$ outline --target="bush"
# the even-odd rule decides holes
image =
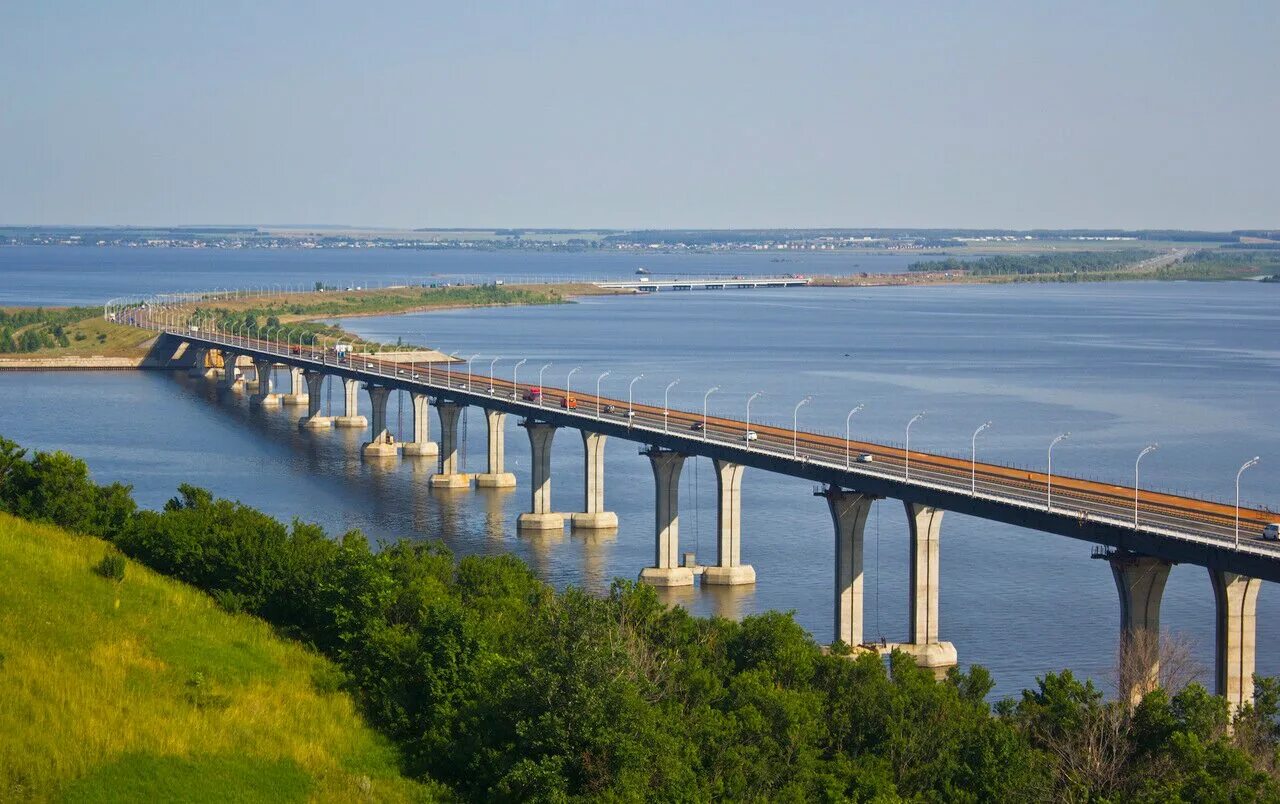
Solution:
[[[126,558],[118,552],[111,551],[105,554],[103,558],[93,567],[93,571],[101,577],[118,582],[123,581],[126,567]]]

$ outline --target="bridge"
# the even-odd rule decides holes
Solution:
[[[957,663],[956,650],[939,635],[940,536],[944,512],[952,511],[1090,542],[1112,570],[1120,602],[1122,666],[1136,668],[1125,690],[1135,698],[1155,684],[1159,669],[1159,615],[1163,589],[1173,563],[1195,564],[1207,568],[1216,607],[1215,689],[1235,707],[1252,700],[1257,596],[1261,581],[1280,581],[1280,545],[1260,539],[1264,526],[1280,516],[1217,502],[921,452],[899,447],[760,424],[738,419],[645,404],[602,395],[599,380],[589,389],[551,388],[519,380],[518,365],[510,378],[478,374],[447,358],[422,361],[293,344],[190,326],[184,314],[151,306],[121,307],[106,314],[160,332],[159,346],[200,377],[216,373],[223,389],[244,387],[241,365],[252,362],[258,381],[251,405],[308,405],[302,428],[368,427],[362,454],[371,461],[402,455],[436,456],[439,470],[427,481],[435,488],[511,487],[517,479],[504,468],[506,420],[515,415],[530,439],[530,505],[516,523],[522,531],[563,530],[566,516],[551,509],[551,451],[555,433],[564,428],[581,434],[585,464],[582,510],[568,517],[573,529],[614,528],[618,517],[604,507],[604,445],[610,436],[637,443],[650,463],[655,481],[653,564],[640,570],[640,580],[660,587],[694,584],[754,584],[755,570],[741,561],[740,513],[743,474],[747,467],[811,481],[831,512],[834,540],[833,638],[859,649],[902,649],[926,667],[943,668]],[[862,618],[864,529],[873,501],[888,498],[904,503],[909,527],[909,640],[889,645],[865,644]],[[684,461],[694,455],[712,459],[717,481],[716,561],[704,567],[682,559],[679,547],[679,480]],[[484,410],[488,432],[487,471],[473,475],[459,472],[458,418],[468,405]],[[412,398],[413,441],[398,444],[387,430],[386,405],[390,392],[404,390]],[[342,416],[321,415],[321,389],[330,376],[344,385]],[[275,366],[288,367],[292,386],[286,395],[272,387]],[[362,388],[371,402],[371,422],[359,414],[357,402]],[[440,441],[430,439],[429,407],[436,409]],[[222,370],[206,368],[211,353],[222,354]]]
[[[631,280],[616,280],[593,282],[597,287],[613,290],[634,290],[640,292],[682,291],[796,287],[808,286],[810,278],[798,276],[749,276],[717,277],[697,279],[661,279],[647,276]]]

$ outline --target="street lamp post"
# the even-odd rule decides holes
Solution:
[[[669,406],[668,402],[670,389],[680,382],[679,377],[667,385],[664,391],[664,408],[663,412],[664,418],[664,433],[668,432],[669,410]]]
[[[604,378],[610,375],[610,371],[607,370],[598,376],[596,386],[596,414],[597,418],[600,418],[601,412],[601,385]]]
[[[745,449],[750,452],[751,446],[750,411],[752,401],[763,394],[762,390],[749,395],[746,405],[745,429],[744,437]]]
[[[850,437],[851,433],[850,428],[851,420],[852,416],[864,409],[864,404],[860,403],[850,410],[846,417],[845,460],[846,468],[850,468]]]
[[[1051,511],[1052,489],[1052,452],[1054,446],[1070,436],[1070,432],[1066,432],[1054,438],[1050,444],[1048,450],[1048,464],[1046,494],[1046,510]]]
[[[911,418],[906,426],[906,434],[904,450],[904,480],[909,480],[910,440],[910,436],[911,426],[917,421],[925,416],[926,412],[922,411]]]
[[[542,366],[539,371],[538,378],[538,403],[539,407],[543,407],[543,399],[545,395],[543,387],[543,375],[546,369],[550,367],[553,364],[549,363]]]
[[[576,366],[568,372],[566,379],[565,394],[565,410],[570,410],[568,399],[572,398],[571,385],[571,380],[574,373],[580,370],[581,366]]]
[[[467,379],[466,388],[469,393],[472,389],[472,385],[471,381],[472,377],[472,363],[480,354],[474,354],[467,359]]]
[[[515,399],[519,397],[518,384],[518,371],[520,366],[527,362],[528,358],[523,358],[516,362],[513,368],[513,381],[512,398]]]
[[[978,427],[974,432],[971,441],[971,495],[976,495],[976,439],[978,435],[992,426],[992,421],[987,421]]]
[[[1138,455],[1135,461],[1134,502],[1134,526],[1136,529],[1139,525],[1139,464],[1143,457],[1159,448],[1159,444],[1153,443],[1143,448]]]
[[[704,394],[703,414],[702,425],[703,423],[702,431],[703,439],[705,442],[708,438],[707,433],[707,422],[708,416],[707,412],[709,396],[721,388],[718,385],[711,388]]]
[[[458,350],[446,356],[449,358],[446,362],[446,387],[452,388],[451,377],[451,367],[458,354]]]
[[[496,371],[496,364],[501,358],[501,356],[495,356],[491,361],[489,380],[489,386],[488,391],[490,395],[494,395],[495,389],[493,383]]]
[[[793,458],[798,456],[798,412],[801,407],[809,403],[813,397],[807,396],[798,402],[793,411]]]
[[[1235,548],[1238,549],[1240,541],[1239,524],[1240,492],[1240,479],[1244,471],[1256,464],[1260,461],[1260,456],[1255,456],[1241,466],[1236,476],[1235,522]]]
[[[628,424],[634,415],[633,404],[633,391],[634,385],[638,380],[643,379],[645,375],[643,373],[631,379],[628,386]]]

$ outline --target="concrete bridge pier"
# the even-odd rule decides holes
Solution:
[[[344,377],[343,381],[344,389],[344,410],[343,415],[334,417],[334,426],[341,428],[363,428],[368,426],[368,419],[358,413],[358,396],[360,388],[359,380]]]
[[[440,423],[441,432],[439,449],[440,461],[439,471],[430,477],[429,484],[432,488],[456,489],[469,487],[471,478],[467,475],[459,473],[458,424],[463,406],[455,402],[437,398],[435,404]]]
[[[1256,610],[1258,593],[1261,586],[1260,580],[1225,571],[1210,569],[1209,573],[1215,597],[1215,693],[1226,697],[1232,715],[1243,705],[1253,701],[1256,646]]]
[[[863,557],[865,524],[873,503],[877,498],[871,495],[830,486],[817,494],[826,498],[833,522],[835,535],[834,638],[856,648],[864,642],[863,592],[864,588]]]
[[[254,360],[257,382],[257,391],[249,397],[250,406],[267,407],[277,406],[281,404],[281,395],[274,392],[274,384],[273,375],[274,363],[269,360]]]
[[[305,405],[309,403],[309,392],[304,390],[304,368],[292,366],[289,368],[290,380],[290,393],[281,395],[281,402],[286,405]]]
[[[702,583],[714,585],[742,585],[755,583],[756,577],[753,566],[741,564],[741,485],[744,466],[717,458],[714,462],[717,482],[717,564],[703,569]]]
[[[505,457],[505,422],[507,414],[500,410],[485,409],[487,429],[487,472],[476,475],[476,486],[480,488],[510,488],[516,485],[515,475],[505,471],[504,465]]]
[[[527,430],[531,448],[531,511],[520,514],[517,520],[517,529],[531,531],[562,531],[564,526],[564,516],[552,510],[551,487],[551,468],[550,463],[552,443],[556,427],[550,424],[527,419],[520,424]]]
[[[366,388],[370,397],[372,416],[371,440],[363,445],[362,454],[367,458],[378,458],[395,457],[398,453],[398,448],[386,427],[386,409],[387,401],[391,388],[366,383]]]
[[[402,444],[402,453],[406,456],[434,457],[438,455],[438,445],[430,439],[430,431],[429,418],[430,412],[428,394],[421,392],[411,392],[411,406],[413,417],[413,441]]]
[[[327,375],[319,371],[307,370],[304,375],[308,390],[307,398],[308,402],[308,414],[299,419],[299,427],[305,429],[329,429],[333,423],[333,418],[321,415],[321,408],[323,385]]]
[[[1108,559],[1119,595],[1121,612],[1119,658],[1119,693],[1135,704],[1159,684],[1160,654],[1160,631],[1159,618],[1162,595],[1172,563],[1162,559],[1125,552],[1116,552],[1109,555]]]
[[[572,513],[571,522],[574,529],[613,529],[618,527],[617,513],[605,510],[604,499],[604,459],[606,435],[580,430],[583,441],[585,465],[584,478],[584,511]]]
[[[222,376],[220,383],[220,387],[227,390],[232,390],[238,387],[243,387],[243,380],[236,364],[240,356],[239,354],[228,350],[222,350],[223,363]]]
[[[655,481],[655,566],[643,568],[639,577],[640,581],[657,587],[672,587],[691,586],[693,582],[693,568],[679,565],[678,510],[679,479],[686,456],[680,453],[654,447],[647,451]]]
[[[209,352],[208,348],[193,345],[189,343],[187,351],[192,356],[192,363],[188,371],[188,376],[195,378],[204,378],[209,376],[209,370],[207,366],[207,359]]]
[[[943,668],[955,665],[959,661],[953,643],[939,641],[940,531],[944,510],[930,506],[904,501],[909,525],[911,554],[909,568],[910,597],[909,612],[909,643],[898,645],[898,649],[912,655],[918,664],[932,668]]]

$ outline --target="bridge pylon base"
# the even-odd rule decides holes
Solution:
[[[431,476],[428,482],[431,488],[448,489],[460,489],[469,488],[471,483],[471,476],[466,474],[456,473],[438,473]]]
[[[334,426],[340,428],[365,428],[369,426],[367,418],[362,415],[356,415],[354,416],[341,416],[333,417]]]
[[[640,582],[656,587],[673,587],[692,586],[694,582],[693,570],[688,567],[672,567],[668,568],[652,567],[647,567],[641,570],[639,577]]]
[[[499,472],[495,473],[482,473],[475,475],[476,488],[514,488],[517,484],[516,478],[513,473],[505,472]]]
[[[282,395],[281,400],[284,405],[305,405],[309,404],[309,395],[304,393],[302,394],[293,394],[291,393]]]
[[[380,442],[370,442],[362,446],[362,455],[366,458],[391,458],[396,457],[399,453],[398,445],[390,443]]]
[[[564,516],[559,513],[532,513],[526,512],[520,514],[517,520],[517,526],[518,530],[536,531],[557,530],[563,531],[564,525]]]
[[[735,565],[726,567],[716,566],[709,566],[704,568],[702,572],[702,583],[712,585],[724,585],[729,586],[754,584],[756,580],[756,574],[752,565]]]
[[[576,512],[572,514],[571,519],[572,528],[585,530],[616,529],[619,523],[615,512],[607,511],[599,512]]]
[[[298,423],[299,429],[318,430],[329,430],[333,425],[333,418],[324,416],[311,416],[309,417],[301,417]]]
[[[423,457],[433,457],[438,455],[439,448],[437,443],[433,441],[426,441],[424,442],[410,442],[402,444],[402,454],[406,456]]]

